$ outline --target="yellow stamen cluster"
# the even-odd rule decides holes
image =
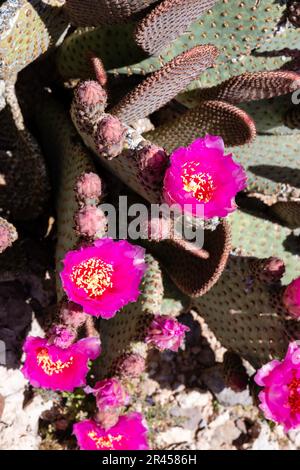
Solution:
[[[193,196],[199,201],[205,203],[209,202],[212,198],[214,192],[216,188],[213,180],[210,174],[205,172],[199,172],[200,162],[188,162],[183,165],[183,169],[181,177],[183,182],[183,187],[186,192],[192,192]]]
[[[46,374],[52,376],[53,374],[57,374],[62,373],[63,370],[70,367],[73,363],[73,357],[70,357],[69,361],[65,362],[60,361],[62,360],[52,361],[46,348],[43,348],[38,352],[37,356],[37,360],[38,364],[43,370]]]
[[[101,296],[105,291],[105,290],[113,285],[111,280],[113,272],[113,268],[111,264],[106,263],[100,259],[95,257],[82,262],[76,266],[73,267],[71,275],[71,279],[77,287],[81,288],[87,293],[90,298],[96,298]]]
[[[293,377],[292,381],[291,382],[288,386],[289,391],[288,404],[291,409],[292,413],[300,413],[300,379]]]
[[[96,432],[95,431],[92,431],[88,432],[88,437],[90,437],[95,443],[97,448],[101,449],[102,448],[113,449],[113,443],[115,442],[119,442],[123,439],[122,435],[113,436],[110,434],[106,435],[108,436],[98,437]]]

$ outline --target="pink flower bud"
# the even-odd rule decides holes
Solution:
[[[107,95],[105,91],[97,81],[89,80],[80,83],[76,89],[75,94],[75,98],[77,103],[81,106],[91,108],[96,107],[100,107],[104,111],[106,105],[107,99]]]
[[[114,408],[116,409],[128,404],[129,400],[129,396],[119,380],[116,378],[109,379],[105,379],[101,381],[97,382],[94,388],[86,387],[86,393],[93,393],[96,398],[97,408],[98,406],[99,411],[107,411]]]
[[[64,349],[69,347],[73,343],[76,338],[76,333],[65,326],[63,325],[54,325],[50,331],[50,336],[48,340],[48,343]]]
[[[151,240],[156,241],[160,241],[169,238],[171,234],[171,226],[170,219],[161,218],[157,217],[152,217],[154,218],[148,219],[141,223],[141,233],[142,237]]]
[[[4,251],[13,244],[13,243],[18,237],[18,235],[14,226],[5,220],[4,218],[0,217],[0,254]]]
[[[75,190],[77,195],[80,200],[93,199],[100,199],[102,191],[102,186],[101,181],[98,175],[94,173],[90,172],[91,173],[85,173],[81,175],[77,181]]]
[[[119,362],[118,370],[121,376],[124,377],[136,378],[140,376],[145,370],[145,360],[142,356],[138,354],[133,353],[123,356],[123,357]]]
[[[282,277],[285,271],[285,266],[284,262],[280,259],[275,257],[271,257],[266,260],[262,270],[259,274],[259,276],[263,282],[271,283],[274,282],[279,281]]]
[[[81,306],[71,301],[69,302],[64,302],[61,308],[60,313],[61,318],[64,323],[69,327],[76,329],[83,325],[85,323],[87,315],[83,312],[83,310]]]
[[[123,148],[125,140],[126,134],[126,129],[117,117],[107,115],[98,123],[95,140],[98,152],[105,154],[110,158],[113,158],[120,154]]]
[[[138,151],[138,163],[140,172],[139,175],[140,179],[145,183],[150,185],[161,186],[167,166],[168,162],[168,157],[165,151],[161,148],[155,145],[150,144],[144,147]]]
[[[84,236],[93,237],[97,235],[101,236],[104,235],[107,222],[107,220],[102,210],[101,209],[91,205],[87,205],[78,211],[75,217],[76,229],[80,235]]]
[[[153,345],[162,351],[168,349],[177,352],[181,346],[184,340],[185,333],[190,330],[188,327],[178,322],[175,318],[167,316],[157,315],[152,322],[148,330],[148,333],[146,338],[146,342]]]
[[[283,295],[283,301],[284,305],[290,314],[295,317],[298,318],[300,317],[300,277],[290,283],[286,288]]]
[[[107,430],[111,428],[116,425],[119,419],[119,410],[113,409],[112,410],[106,411],[98,411],[94,417],[95,422],[101,426],[104,430]]]

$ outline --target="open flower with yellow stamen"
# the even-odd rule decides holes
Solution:
[[[96,359],[99,355],[101,351],[100,342],[99,338],[93,337],[86,338],[79,341],[66,348],[62,348],[48,343],[47,339],[39,337],[29,337],[26,340],[23,349],[26,354],[26,358],[22,371],[24,375],[34,387],[48,388],[48,389],[64,391],[72,391],[74,388],[86,385],[86,376],[89,370],[88,361]]]
[[[165,174],[164,180],[163,195],[165,201],[170,205],[175,204],[179,204],[183,211],[198,217],[201,213],[198,209],[202,204],[204,212],[204,218],[209,219],[215,217],[225,217],[236,208],[234,199],[237,193],[245,188],[246,184],[246,175],[242,166],[234,161],[231,154],[224,155],[224,143],[221,137],[207,135],[206,137],[197,139],[187,148],[181,147],[174,151],[170,157],[170,165]]]
[[[285,357],[282,361],[277,360],[273,360],[266,364],[258,370],[254,378],[255,382],[264,389],[259,394],[260,404],[260,408],[263,412],[266,418],[284,426],[286,432],[292,429],[300,426],[300,348],[296,341],[289,344],[287,353]]]
[[[139,286],[146,267],[144,259],[145,250],[138,246],[134,246],[124,240],[119,241],[115,241],[110,238],[103,238],[94,242],[93,246],[83,247],[78,250],[68,252],[65,257],[64,261],[64,268],[61,274],[63,287],[69,299],[81,305],[86,313],[103,318],[108,319],[114,316],[116,312],[128,303],[136,301],[139,295]]]
[[[89,419],[75,424],[73,428],[73,432],[76,437],[81,450],[104,450],[108,451],[113,450],[147,450],[149,449],[147,441],[147,428],[143,422],[143,416],[139,413],[132,413],[121,417],[120,417],[116,425],[107,430],[104,429],[93,420]]]

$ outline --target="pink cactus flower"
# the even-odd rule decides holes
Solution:
[[[136,301],[139,295],[139,286],[146,267],[144,259],[145,250],[140,247],[131,245],[126,240],[114,241],[108,237],[95,241],[93,245],[88,247],[83,247],[75,251],[69,251],[66,255],[64,261],[64,268],[61,273],[63,287],[70,300],[75,302],[82,306],[85,312],[95,316],[108,319],[114,316],[116,312],[128,303]]]
[[[264,365],[255,375],[255,382],[265,388],[259,393],[260,407],[266,418],[283,425],[286,432],[300,425],[300,348],[296,342],[291,342],[286,355],[282,361],[274,360]]]
[[[246,175],[243,167],[234,161],[231,154],[224,155],[224,143],[221,137],[207,135],[206,137],[197,139],[188,148],[182,147],[174,151],[170,158],[170,165],[165,174],[163,192],[164,200],[170,205],[178,203],[182,210],[195,216],[199,216],[199,205],[203,206],[205,220],[215,217],[224,217],[237,208],[234,199],[237,193],[245,188],[246,184]],[[186,205],[190,205],[190,207],[183,207]]]
[[[24,345],[23,349],[26,354],[26,358],[22,371],[24,375],[34,387],[48,388],[48,389],[64,391],[73,391],[75,387],[80,387],[86,385],[86,376],[89,370],[88,361],[97,358],[101,351],[99,339],[95,337],[85,338],[73,344],[69,347],[65,349],[49,344],[45,338],[35,337],[28,337]]]
[[[146,342],[153,345],[162,351],[168,349],[176,352],[181,346],[183,342],[185,337],[185,333],[190,330],[188,327],[182,324],[172,317],[160,315],[156,315],[148,330],[148,333],[146,338]]]
[[[119,380],[116,378],[112,378],[108,379],[105,379],[96,383],[94,388],[88,387],[84,388],[86,393],[93,393],[96,398],[97,407],[101,411],[106,411],[113,408],[119,408],[129,403],[129,396]]]
[[[290,314],[299,319],[300,315],[300,277],[290,283],[286,288],[283,295],[283,302],[286,308]]]
[[[73,432],[76,437],[81,450],[149,450],[147,439],[147,428],[143,421],[143,416],[137,412],[120,417],[116,425],[107,430],[104,429],[94,421],[89,419],[75,424],[73,428]]]

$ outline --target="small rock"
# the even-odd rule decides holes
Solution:
[[[235,392],[230,388],[224,388],[221,392],[216,394],[216,397],[219,403],[224,406],[231,406],[240,405],[247,406],[252,404],[252,399],[248,389],[245,390],[241,392]]]
[[[170,402],[173,398],[173,394],[171,390],[167,389],[159,389],[153,396],[154,401],[159,404],[164,405]]]
[[[9,370],[4,367],[0,367],[0,393],[5,399],[5,405],[2,414],[0,425],[0,449],[5,450],[36,450],[39,448],[40,440],[38,433],[38,427],[39,419],[42,413],[53,406],[53,402],[49,401],[45,402],[41,396],[35,396],[28,405],[24,407],[24,394],[27,383],[22,373],[18,370]]]
[[[0,397],[0,419],[1,419],[4,409],[5,403],[5,399],[1,394]]]
[[[142,392],[147,396],[152,396],[158,388],[158,384],[155,380],[148,378],[146,380],[142,382],[141,387],[142,385]]]
[[[189,443],[193,442],[194,437],[194,433],[193,431],[188,429],[184,429],[178,426],[179,427],[173,427],[169,429],[166,431],[159,433],[157,437],[157,441],[158,445],[163,445],[168,446],[174,444],[178,444],[186,442]]]
[[[201,393],[197,391],[194,390],[194,391],[183,393],[177,396],[176,399],[180,407],[184,408],[203,407],[207,405],[211,402],[212,398],[210,393],[206,392]]]
[[[262,426],[261,431],[257,439],[253,442],[251,450],[279,450],[279,443],[271,439],[271,434],[269,426],[266,423],[262,423]]]
[[[195,431],[200,427],[204,427],[203,418],[203,414],[202,409],[197,407],[189,408],[174,407],[170,411],[171,416],[177,417],[181,419],[180,425],[185,429],[189,429]]]
[[[241,432],[235,425],[233,421],[226,421],[225,423],[215,428],[211,438],[211,449],[218,449],[223,447],[227,445],[232,445],[233,441],[237,439],[241,433]]]

